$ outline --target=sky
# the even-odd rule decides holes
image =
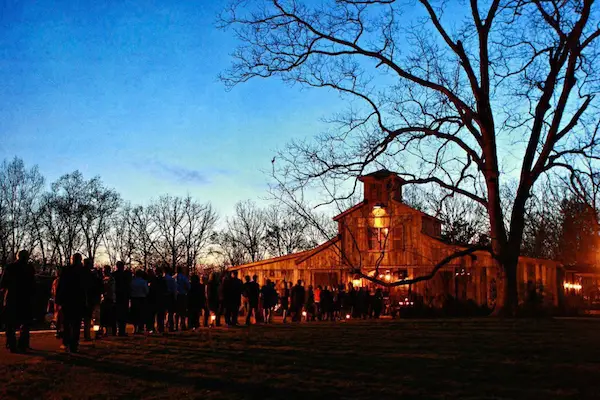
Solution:
[[[247,199],[259,200],[267,196],[268,174],[275,151],[293,139],[311,137],[324,128],[322,118],[330,115],[340,104],[334,93],[288,86],[277,80],[255,80],[228,91],[217,76],[229,66],[236,43],[231,33],[216,28],[216,16],[225,2],[204,0],[190,1],[52,1],[3,0],[0,4],[0,159],[21,157],[29,167],[37,164],[49,183],[64,174],[79,169],[87,179],[99,174],[107,186],[114,188],[127,200],[135,204],[144,204],[162,194],[182,195],[189,194],[201,201],[211,201],[222,216],[231,215],[235,202]]]

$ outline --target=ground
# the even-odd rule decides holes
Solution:
[[[57,341],[49,334],[34,335],[32,346],[37,349],[30,355],[16,355],[0,352],[0,374],[5,380],[0,387],[0,398],[55,399],[65,398],[128,399],[199,398],[203,399],[364,398],[423,398],[468,399],[598,398],[600,391],[600,320],[508,320],[482,319],[478,320],[411,320],[351,321],[344,323],[277,324],[247,328],[222,328],[162,336],[136,337],[108,339],[82,346],[81,353],[74,355],[59,353]]]

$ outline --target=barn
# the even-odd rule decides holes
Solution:
[[[332,286],[342,284],[373,289],[376,284],[354,273],[358,267],[363,274],[390,282],[427,275],[440,260],[466,247],[449,244],[442,240],[442,222],[437,218],[405,205],[402,196],[403,181],[396,173],[386,170],[381,170],[358,178],[363,184],[364,200],[333,218],[339,227],[337,236],[310,250],[233,267],[241,276],[258,274],[260,282],[269,279],[280,286],[281,282],[302,280],[306,286]],[[481,251],[468,256],[454,259],[435,274],[434,278],[409,285],[395,287],[390,290],[390,297],[396,299],[419,298],[428,305],[441,307],[445,299],[451,296],[458,300],[470,300],[479,305],[491,306],[495,303],[500,271],[488,252]],[[518,267],[519,291],[520,301],[524,301],[534,291],[549,305],[557,305],[563,286],[563,274],[561,264],[551,260],[520,257]]]

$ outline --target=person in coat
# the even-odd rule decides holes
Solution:
[[[72,256],[72,263],[63,270],[58,286],[57,293],[57,303],[62,307],[64,322],[63,342],[62,349],[75,353],[78,352],[81,324],[88,305],[88,284],[87,275],[83,265],[81,254],[77,253]]]
[[[35,269],[28,263],[29,257],[29,253],[25,250],[18,252],[18,257],[17,261],[11,264],[7,265],[0,279],[0,288],[5,292],[4,299],[0,299],[4,304],[4,308],[3,313],[6,326],[6,346],[12,353],[28,351],[30,346],[30,328],[32,317],[32,303],[35,287]],[[17,329],[21,330],[17,341],[16,332]]]

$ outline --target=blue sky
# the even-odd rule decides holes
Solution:
[[[331,114],[340,103],[336,95],[322,91],[291,88],[276,80],[255,80],[228,92],[216,76],[230,64],[229,54],[236,44],[230,33],[217,30],[214,20],[223,2],[205,0],[184,2],[158,1],[97,2],[93,1],[15,1],[7,0],[0,7],[0,158],[22,157],[29,166],[37,163],[49,182],[78,168],[88,178],[99,174],[106,184],[118,190],[126,200],[142,204],[163,193],[190,194],[202,201],[211,201],[223,215],[230,214],[236,201],[265,197],[268,178],[262,171],[269,170],[273,153],[294,138],[311,137],[324,128],[320,119]]]

